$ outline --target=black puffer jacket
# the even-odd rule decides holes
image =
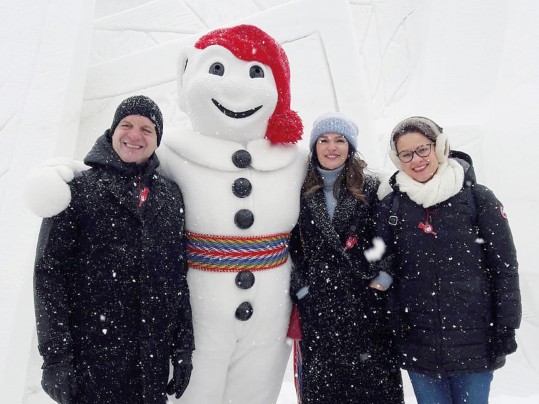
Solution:
[[[400,372],[393,356],[387,320],[386,293],[369,288],[369,281],[378,274],[371,271],[363,252],[371,246],[373,229],[372,215],[376,200],[377,178],[368,176],[363,190],[368,200],[366,204],[359,202],[343,189],[338,200],[333,219],[329,217],[323,191],[319,190],[309,197],[302,197],[299,222],[293,233],[290,249],[294,264],[291,292],[292,298],[296,300],[300,311],[303,334],[303,338],[300,345],[303,358],[302,379],[304,404],[325,403],[403,403]],[[309,287],[308,295],[298,301],[295,294],[303,287]],[[351,248],[345,249],[347,240],[355,242]]]
[[[505,356],[516,349],[514,331],[520,325],[521,309],[516,253],[510,229],[502,205],[490,190],[476,183],[471,158],[462,152],[451,152],[450,158],[457,158],[465,170],[464,186],[456,195],[427,209],[415,203],[405,194],[400,192],[394,175],[390,181],[394,191],[384,198],[376,210],[377,234],[383,238],[387,245],[386,255],[381,263],[383,269],[393,268],[395,272],[394,286],[391,300],[395,316],[401,366],[420,373],[449,375],[464,372],[475,372],[497,369],[505,363]],[[421,228],[428,216],[432,229],[430,234]],[[388,224],[388,217],[393,214],[399,219],[395,226]]]
[[[72,403],[165,403],[171,351],[177,349],[194,350],[190,304],[186,278],[186,264],[183,247],[184,214],[182,196],[178,187],[155,172],[158,162],[155,153],[144,167],[123,163],[112,149],[109,138],[103,134],[85,160],[92,168],[71,182],[72,201],[64,212],[43,221],[38,247],[35,270],[35,303],[39,350],[47,363],[72,354],[79,392]],[[139,200],[140,189],[149,188],[148,200],[142,204]]]

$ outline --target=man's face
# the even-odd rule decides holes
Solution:
[[[151,120],[141,115],[130,115],[123,118],[116,127],[112,136],[112,144],[113,148],[122,160],[127,163],[144,164],[157,149],[157,135],[155,126]]]

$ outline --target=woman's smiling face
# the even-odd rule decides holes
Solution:
[[[328,170],[333,170],[342,166],[345,162],[348,156],[349,148],[348,142],[343,135],[335,133],[328,133],[319,137],[316,142],[316,154],[321,167]]]
[[[408,162],[401,162],[403,171],[410,177],[416,181],[423,183],[427,182],[433,177],[437,170],[439,165],[439,161],[435,152],[435,144],[428,138],[422,134],[417,132],[411,132],[399,137],[396,143],[397,154],[401,154],[404,152],[414,152],[412,155],[412,159]],[[425,157],[419,156],[415,151],[422,146],[428,146],[430,149],[430,153]]]

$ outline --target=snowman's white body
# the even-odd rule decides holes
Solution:
[[[262,240],[275,236],[284,244],[298,219],[300,191],[307,167],[306,151],[293,144],[273,144],[264,137],[268,119],[276,105],[277,93],[270,67],[257,63],[266,71],[263,80],[255,80],[245,74],[256,62],[241,61],[221,46],[211,46],[203,50],[193,49],[186,55],[187,67],[179,78],[180,105],[190,118],[190,127],[168,132],[158,152],[163,173],[179,185],[184,197],[186,212],[186,229],[189,234],[216,241],[222,238]],[[193,357],[193,371],[188,388],[178,402],[193,404],[271,404],[277,400],[290,352],[290,345],[286,339],[291,307],[289,294],[290,260],[285,246],[285,258],[270,268],[248,270],[252,285],[246,288],[238,287],[236,280],[240,271],[220,265],[219,250],[213,262],[218,270],[202,269],[191,256],[188,274],[196,348]],[[218,108],[218,104],[236,111],[245,111],[255,106],[264,105],[251,117],[239,119],[227,116]],[[207,72],[216,60],[225,68],[225,74],[215,77]],[[250,159],[247,165],[234,163],[233,155],[239,151]],[[238,211],[247,213],[247,218],[236,218]],[[248,313],[240,313],[247,303]]]

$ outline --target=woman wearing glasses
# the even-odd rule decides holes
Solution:
[[[389,179],[393,191],[380,202],[375,215],[377,233],[385,242],[386,250],[378,265],[394,274],[394,286],[391,298],[401,367],[407,370],[419,404],[428,403],[487,403],[493,371],[504,365],[506,355],[516,351],[515,330],[520,325],[521,307],[515,247],[503,206],[489,189],[476,183],[471,158],[463,152],[450,151],[447,136],[435,122],[425,117],[411,117],[400,122],[392,131],[389,156],[399,170]]]

